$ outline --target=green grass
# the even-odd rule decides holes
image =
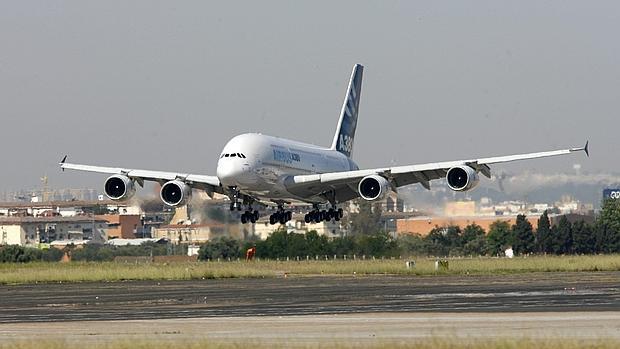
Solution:
[[[311,275],[458,275],[466,274],[477,275],[506,274],[540,272],[620,271],[620,255],[599,255],[595,256],[539,256],[509,259],[503,258],[473,258],[449,259],[449,269],[437,272],[434,267],[435,260],[426,258],[411,258],[417,262],[414,268],[409,269],[405,268],[405,260],[377,260],[269,261],[200,262],[156,263],[129,264],[110,262],[33,263],[25,264],[0,264],[0,284],[32,283],[39,282],[73,282],[139,280],[175,280],[223,278],[252,278]]]
[[[264,343],[259,341],[245,342],[216,342],[204,340],[159,341],[147,340],[119,340],[107,342],[76,342],[56,340],[26,341],[16,341],[0,343],[0,349],[79,349],[83,348],[106,349],[193,349],[203,348],[207,349],[286,348],[335,348],[340,349],[359,348],[382,349],[392,348],[403,349],[409,348],[430,349],[445,349],[449,348],[464,349],[472,349],[476,348],[485,349],[566,349],[595,348],[608,349],[620,347],[620,341],[614,340],[593,340],[543,339],[456,339],[430,338],[426,339],[399,341],[370,341],[353,343],[339,342],[298,343],[285,341]]]

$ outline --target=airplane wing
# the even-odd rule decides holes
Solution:
[[[153,181],[162,184],[170,180],[180,179],[187,183],[190,187],[198,189],[204,190],[210,195],[213,193],[219,193],[224,194],[223,188],[221,187],[219,179],[215,176],[201,175],[182,173],[146,170],[96,166],[67,163],[66,160],[67,156],[65,156],[60,163],[61,168],[64,172],[65,169],[92,172],[114,175],[115,174],[124,175],[134,180],[142,186],[145,181]]]
[[[473,159],[391,167],[307,175],[298,175],[289,177],[285,181],[285,186],[290,192],[303,197],[308,197],[314,194],[318,196],[329,193],[334,193],[338,202],[349,200],[359,196],[357,186],[362,178],[375,174],[385,177],[393,187],[398,187],[418,183],[430,191],[430,181],[445,177],[449,169],[453,167],[466,165],[491,179],[491,171],[489,165],[514,161],[564,155],[583,150],[589,157],[588,142],[582,147],[551,151]]]

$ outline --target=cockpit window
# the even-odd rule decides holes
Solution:
[[[240,153],[226,153],[221,155],[220,158],[229,157],[237,157],[245,159],[247,157],[244,154]]]

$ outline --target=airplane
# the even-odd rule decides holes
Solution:
[[[216,176],[208,175],[74,164],[66,162],[67,155],[60,161],[62,171],[66,169],[111,174],[104,182],[104,192],[111,200],[127,200],[135,194],[136,183],[142,187],[145,181],[153,181],[161,184],[160,197],[165,204],[175,207],[188,203],[194,190],[203,190],[211,197],[216,193],[228,196],[231,200],[230,210],[245,211],[240,215],[241,223],[254,223],[261,217],[254,205],[277,205],[277,210],[268,218],[271,224],[284,224],[292,219],[292,212],[285,209],[286,205],[302,203],[313,208],[303,217],[306,223],[332,220],[339,221],[343,216],[343,211],[338,205],[358,197],[370,201],[380,200],[399,187],[418,183],[430,191],[430,181],[445,178],[449,188],[455,191],[469,191],[479,184],[479,173],[491,179],[491,164],[563,155],[583,151],[589,156],[588,141],[583,147],[514,155],[369,169],[360,169],[352,158],[355,133],[358,119],[363,73],[363,66],[357,63],[353,68],[331,146],[324,147],[256,133],[241,134],[229,140],[222,151],[217,164]]]

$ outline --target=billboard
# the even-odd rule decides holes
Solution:
[[[608,198],[615,199],[620,199],[620,189],[604,189],[603,192],[603,198],[606,199],[610,199]]]

